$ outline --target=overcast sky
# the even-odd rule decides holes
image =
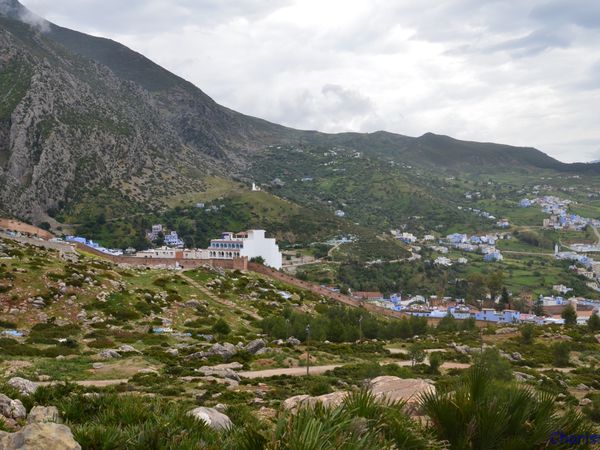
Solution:
[[[600,160],[600,2],[593,0],[537,1],[435,0],[84,0],[20,0],[31,10],[62,26],[115,39],[197,85],[219,103],[239,111],[293,127],[331,132],[385,130],[415,136],[429,131],[464,139],[534,146],[564,161]]]

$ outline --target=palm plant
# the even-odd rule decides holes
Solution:
[[[485,365],[477,364],[471,368],[464,379],[451,391],[426,392],[421,399],[421,404],[425,414],[430,418],[431,428],[439,438],[448,442],[452,449],[527,449],[544,448],[553,432],[562,432],[566,434],[580,434],[590,431],[589,426],[582,416],[572,410],[561,411],[554,396],[548,393],[536,393],[532,389],[519,387],[511,383],[504,383],[493,379]]]
[[[442,448],[432,437],[430,433],[403,413],[401,403],[391,403],[378,400],[367,389],[351,393],[339,407],[329,408],[319,404],[314,406],[301,408],[297,413],[282,415],[270,437],[263,441],[255,434],[246,432],[236,440],[238,448],[251,449],[265,448],[275,450],[331,450],[335,449],[352,450],[412,449],[419,450]]]

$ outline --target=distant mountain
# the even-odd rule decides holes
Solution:
[[[366,134],[352,133],[330,134],[292,129],[233,111],[218,104],[198,88],[117,42],[88,35],[54,25],[35,16],[15,0],[0,0],[0,208],[20,218],[38,221],[45,220],[48,215],[78,201],[84,194],[98,190],[117,193],[131,203],[153,209],[164,207],[172,196],[209,189],[208,175],[224,178],[250,178],[258,169],[251,163],[271,145],[296,145],[321,147],[344,146],[381,160],[400,162],[435,169],[467,171],[510,170],[516,167],[521,170],[598,171],[599,164],[566,165],[535,149],[462,141],[429,133],[417,138],[382,132]]]

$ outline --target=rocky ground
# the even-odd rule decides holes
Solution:
[[[328,408],[345,407],[356,392],[369,392],[377,402],[398,402],[402,413],[420,422],[422,396],[450,386],[475,362],[486,360],[498,379],[550,393],[566,408],[574,408],[591,422],[599,419],[599,332],[582,327],[540,327],[529,331],[516,327],[460,330],[461,324],[450,322],[405,338],[344,340],[343,336],[332,341],[317,335],[333,305],[310,293],[251,274],[200,269],[183,274],[171,271],[122,268],[81,254],[67,258],[58,252],[5,240],[0,242],[0,302],[2,310],[0,325],[0,417],[0,448],[40,448],[37,442],[56,442],[52,448],[90,448],[114,435],[115,448],[144,448],[133,446],[119,447],[121,440],[147,437],[143,428],[169,414],[176,414],[183,434],[210,433],[218,443],[218,433],[250,424],[267,435],[282,418],[319,404]],[[117,420],[108,420],[113,403],[130,405],[131,413]],[[288,331],[264,326],[283,315],[289,318]],[[315,332],[309,341],[301,334],[307,317]],[[387,319],[373,318],[375,326],[388,327]],[[326,337],[335,336],[329,323]],[[179,438],[166,432],[165,440]],[[145,416],[147,410],[155,412],[152,417]],[[305,375],[308,360],[310,377]]]

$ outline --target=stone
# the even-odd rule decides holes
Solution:
[[[281,350],[279,349],[270,349],[266,347],[260,349],[254,354],[257,355],[262,355],[273,352],[273,350]]]
[[[255,354],[260,350],[266,347],[266,342],[262,339],[255,339],[249,343],[244,347],[246,351],[252,354]]]
[[[297,346],[301,344],[301,341],[297,339],[294,337],[289,337],[286,341],[286,343],[293,346]]]
[[[154,374],[158,375],[159,373],[159,371],[157,369],[153,368],[142,368],[137,371],[138,374]]]
[[[423,379],[404,379],[393,376],[380,376],[369,381],[369,387],[375,398],[391,402],[403,402],[405,405],[405,412],[411,415],[418,415],[419,411],[419,397],[423,394],[430,392],[435,392],[435,386],[431,380]]]
[[[526,373],[520,372],[514,372],[514,377],[516,381],[520,382],[524,382],[532,380],[535,380],[535,377],[532,375]]]
[[[579,401],[579,405],[582,406],[588,406],[592,404],[594,402],[591,399],[587,398],[583,398]]]
[[[7,382],[10,386],[16,389],[23,395],[29,395],[33,393],[37,390],[37,385],[33,382],[29,380],[19,377],[13,377]]]
[[[222,378],[226,378],[240,382],[241,380],[240,376],[232,369],[225,367],[226,368],[215,366],[203,366],[195,370],[201,373],[206,376],[210,376]]]
[[[121,358],[121,354],[116,350],[112,349],[107,349],[100,352],[99,356],[102,358],[106,359],[110,359]]]
[[[198,407],[188,412],[188,414],[192,416],[198,420],[205,422],[208,426],[216,430],[225,430],[233,426],[233,424],[229,417],[221,412],[220,412],[215,408],[202,407]]]
[[[99,362],[95,362],[97,363],[93,363],[92,366],[93,369],[100,369],[104,367],[104,364]]]
[[[285,411],[289,411],[293,413],[297,412],[300,407],[313,407],[318,403],[327,408],[334,408],[340,405],[348,395],[348,392],[344,391],[338,391],[332,393],[314,397],[306,394],[294,396],[287,399],[282,403],[282,407]]]
[[[578,390],[582,390],[589,391],[590,389],[590,387],[586,385],[581,383],[582,384],[580,384],[576,387]]]
[[[175,348],[169,348],[164,352],[172,356],[178,356],[179,354],[179,350]]]
[[[0,415],[6,418],[16,420],[23,419],[27,416],[26,409],[22,403],[19,399],[14,400],[3,394],[0,394]]]
[[[54,406],[34,406],[29,413],[27,417],[27,421],[29,424],[34,423],[43,423],[48,422],[59,423],[61,422],[60,415],[58,409]]]
[[[19,431],[14,433],[0,432],[0,449],[21,450],[81,450],[81,447],[75,440],[70,429],[64,425],[49,422],[47,423],[33,423],[24,427]]]
[[[513,352],[511,355],[513,361],[519,361],[523,360],[523,359],[522,355],[518,352]]]
[[[121,345],[117,350],[118,352],[131,353],[141,353],[141,352],[130,345],[124,344],[125,345]]]

